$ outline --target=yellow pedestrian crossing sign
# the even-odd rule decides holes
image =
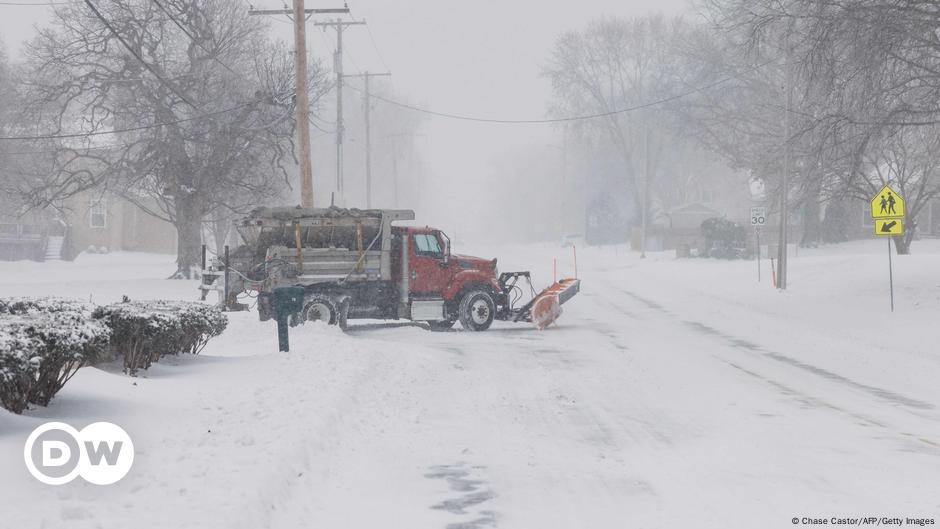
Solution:
[[[898,236],[903,235],[903,219],[899,218],[892,218],[890,219],[876,219],[874,222],[874,234],[880,236]]]
[[[892,188],[886,184],[871,200],[871,217],[874,219],[886,219],[903,218],[905,215],[905,203],[902,197]],[[893,235],[898,235],[901,233],[893,233]],[[897,226],[902,225],[899,221]],[[876,233],[880,230],[876,229]]]

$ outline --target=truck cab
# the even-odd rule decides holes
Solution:
[[[429,227],[394,227],[393,231],[395,240],[402,256],[393,266],[393,270],[397,271],[404,267],[408,272],[401,275],[400,292],[407,293],[410,308],[409,319],[427,321],[432,327],[443,328],[452,326],[458,319],[477,330],[490,326],[500,300],[502,291],[498,278],[496,259],[489,260],[470,256],[452,254],[450,239],[443,231]],[[461,301],[472,292],[480,292],[472,302],[468,299],[469,322],[461,319]]]

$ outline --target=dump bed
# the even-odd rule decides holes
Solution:
[[[263,260],[271,278],[280,286],[290,284],[301,285],[337,281],[392,280],[392,234],[391,225],[394,221],[415,219],[412,210],[399,210],[328,208],[298,208],[258,208],[236,226],[246,245],[254,249],[257,259]]]

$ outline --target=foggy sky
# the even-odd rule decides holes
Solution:
[[[419,105],[437,111],[491,118],[528,119],[545,117],[551,86],[539,73],[558,35],[564,31],[582,29],[589,20],[608,15],[628,17],[654,12],[673,14],[691,11],[685,0],[636,1],[612,0],[582,0],[578,2],[555,0],[481,0],[463,1],[441,0],[350,0],[349,6],[355,19],[366,19],[392,75],[392,88]],[[469,215],[476,209],[473,204],[460,204],[461,189],[470,181],[494,170],[493,166],[513,151],[545,147],[546,157],[559,155],[549,147],[561,143],[560,132],[549,125],[516,125],[473,123],[428,116],[423,125],[419,154],[426,162],[435,190],[448,207],[426,207],[417,217],[429,223],[450,221],[439,217],[444,214]],[[49,7],[0,6],[0,30],[12,59],[17,57],[21,42],[33,35],[32,25],[48,20]],[[353,26],[346,29],[344,41],[346,73],[368,70],[377,73],[386,69],[363,26]],[[308,25],[308,43],[315,56],[331,66],[336,33]],[[292,43],[291,25],[285,17],[274,17],[270,29],[281,38]],[[333,172],[333,160],[314,160],[314,172]],[[342,7],[342,0],[307,1],[307,7]],[[281,2],[260,0],[252,4],[257,8],[281,8]],[[381,112],[383,103],[377,103],[376,112]],[[348,97],[359,98],[354,91]]]

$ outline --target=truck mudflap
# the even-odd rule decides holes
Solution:
[[[500,275],[499,282],[503,290],[504,298],[508,300],[512,297],[514,290],[519,289],[517,285],[520,279],[525,279],[533,293],[532,298],[526,303],[518,308],[510,306],[498,311],[498,319],[516,322],[523,321],[531,322],[540,330],[545,328],[558,319],[562,313],[562,305],[580,292],[580,279],[574,278],[567,278],[559,280],[536,295],[531,287],[531,281],[529,272],[508,272]]]

